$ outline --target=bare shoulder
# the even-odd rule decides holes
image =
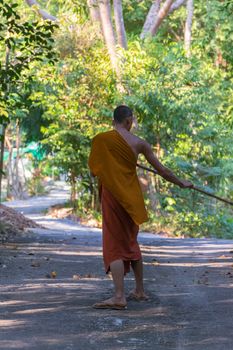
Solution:
[[[139,153],[143,153],[143,154],[150,149],[151,149],[151,147],[149,143],[145,140],[141,138],[134,135],[137,139],[137,144]]]

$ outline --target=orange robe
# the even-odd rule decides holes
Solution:
[[[140,250],[137,241],[137,236],[139,227],[138,225],[147,220],[147,214],[141,189],[136,172],[136,166],[137,160],[134,153],[124,138],[115,130],[110,131],[98,134],[92,141],[92,147],[89,159],[89,166],[91,171],[99,180],[101,191],[101,197],[103,224],[103,253],[106,272],[108,272],[110,263],[119,259],[123,260],[125,265],[125,272],[129,272],[130,260],[139,260],[141,256]]]

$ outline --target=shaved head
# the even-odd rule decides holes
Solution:
[[[124,122],[126,118],[131,117],[133,117],[133,113],[131,109],[128,106],[124,105],[119,105],[114,111],[114,120],[115,122],[120,124]]]

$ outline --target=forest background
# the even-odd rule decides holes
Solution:
[[[233,134],[232,130],[233,122],[233,5],[232,1],[210,0],[203,1],[199,0],[122,0],[94,0],[6,1],[0,0],[0,23],[0,75],[1,93],[0,97],[1,151],[0,163],[1,175],[6,182],[6,197],[10,199],[22,197],[26,191],[35,194],[43,192],[43,179],[47,176],[58,178],[63,174],[71,186],[71,202],[75,213],[81,217],[93,217],[100,219],[97,183],[89,174],[87,163],[92,138],[99,132],[109,130],[112,123],[112,111],[118,104],[126,104],[132,108],[138,121],[138,128],[135,133],[149,142],[160,161],[180,177],[190,180],[197,185],[229,199],[233,199]],[[156,232],[164,231],[177,236],[183,235],[192,237],[213,236],[233,238],[233,223],[232,210],[229,206],[191,190],[183,190],[153,175],[140,170],[139,175],[146,189],[145,198],[151,219],[141,228]],[[24,183],[20,178],[19,163],[23,157],[29,157],[34,175]],[[142,157],[141,164],[147,165]]]

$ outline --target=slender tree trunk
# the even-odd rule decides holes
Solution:
[[[98,185],[96,183],[94,179],[95,178],[91,178],[90,180],[90,184],[91,202],[91,206],[92,210],[100,211],[100,200],[99,195],[100,197]]]
[[[127,40],[125,28],[124,23],[123,12],[122,5],[122,1],[120,0],[113,0],[114,12],[115,24],[118,42],[119,46],[125,49],[127,49]]]
[[[186,56],[189,57],[190,57],[191,53],[190,49],[191,47],[191,35],[192,23],[194,7],[193,4],[193,0],[187,0],[187,16],[185,26],[184,41]]]
[[[118,62],[116,52],[116,44],[115,35],[111,18],[111,7],[110,0],[100,0],[99,5],[101,21],[102,29],[105,41],[107,47],[111,62],[113,68],[117,75],[118,76],[120,76],[118,65]]]
[[[176,10],[178,9],[185,4],[187,0],[177,0],[173,2],[173,1],[166,0],[163,5],[161,9],[160,8],[162,0],[154,0],[152,4],[143,27],[142,32],[140,36],[141,39],[144,39],[148,34],[155,35],[163,20],[166,17]]]
[[[16,123],[16,155],[15,164],[14,169],[15,167],[14,176],[15,174],[14,179],[13,186],[15,194],[15,196],[18,200],[21,196],[20,185],[19,164],[20,154],[20,135],[19,120],[17,120]]]
[[[9,137],[6,132],[5,140],[7,148],[9,153],[7,169],[7,198],[11,198],[12,192],[11,194],[12,184],[12,172],[13,174],[12,167],[12,163],[13,147],[9,139]]]
[[[73,206],[73,209],[77,209],[76,208],[77,193],[76,186],[77,185],[76,176],[75,174],[72,170],[71,173],[70,181],[71,185],[71,202]]]
[[[157,134],[156,150],[156,156],[159,161],[161,156],[161,151],[160,136],[161,135]],[[156,191],[158,192],[160,191],[160,187],[161,183],[160,178],[159,176],[156,176]]]
[[[169,10],[169,14],[170,14],[176,10],[178,9],[185,4],[187,0],[176,0],[171,6]]]
[[[1,136],[0,145],[0,202],[1,204],[2,196],[2,185],[3,169],[4,151],[5,141],[5,137],[6,123],[2,122],[2,124],[0,124],[0,138]],[[6,49],[5,62],[5,70],[7,73],[9,64],[10,56],[10,49],[7,45]],[[5,92],[5,99],[9,98],[8,97],[9,89],[9,76],[6,76],[5,81],[7,86]]]
[[[150,173],[147,175],[149,179],[149,190],[150,206],[153,211],[157,214],[159,213],[158,208],[159,200],[158,202],[157,195],[156,183],[156,179],[154,175],[155,174]]]
[[[45,11],[46,10],[40,9],[40,7],[37,1],[35,0],[25,0],[27,4],[31,7],[34,6],[41,17],[45,20],[57,21],[57,18]]]
[[[87,2],[90,13],[90,16],[93,23],[98,22],[100,22],[100,13],[98,5],[98,1],[96,0],[88,0]]]
[[[146,35],[150,33],[150,29],[151,29],[154,22],[157,17],[160,7],[162,0],[154,0],[151,6],[147,16],[146,19],[145,24],[144,22],[143,28],[141,33],[140,38],[143,39],[147,36]]]
[[[3,166],[4,152],[5,136],[5,125],[0,125],[0,138],[1,136],[0,150],[1,154],[0,152],[0,202],[1,204],[2,196],[2,184],[3,170]]]
[[[218,48],[216,48],[216,58],[215,63],[216,67],[222,66],[223,67],[227,67],[227,61],[223,58],[222,51]]]
[[[167,16],[170,8],[173,2],[173,0],[166,0],[162,7],[160,9],[156,18],[149,31],[152,34],[150,35],[154,35],[158,32],[157,31],[165,17]]]

